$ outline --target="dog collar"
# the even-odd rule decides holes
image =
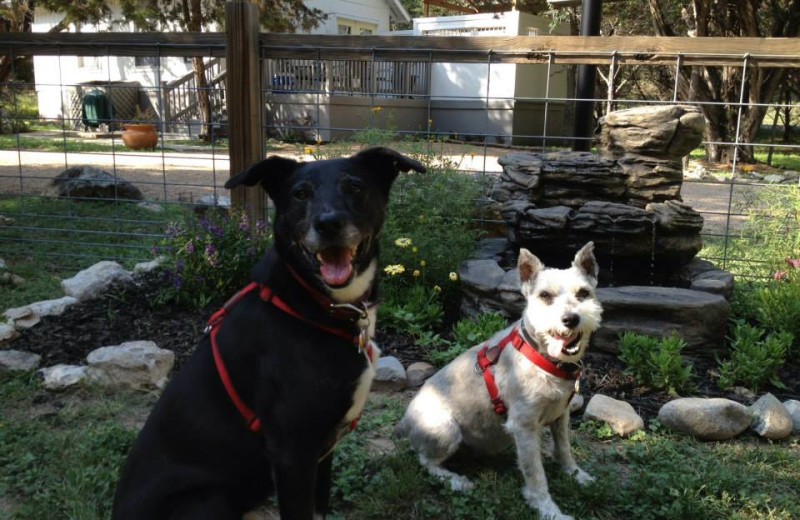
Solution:
[[[507,408],[501,397],[492,373],[489,369],[492,365],[496,364],[503,350],[509,343],[530,361],[550,374],[563,379],[576,381],[575,390],[578,391],[578,383],[580,376],[580,367],[575,371],[569,371],[565,370],[539,352],[523,337],[524,325],[521,321],[512,328],[510,332],[495,345],[486,345],[479,349],[477,353],[476,371],[482,374],[492,404],[496,413],[501,414],[506,412]]]
[[[577,373],[579,374],[582,369],[582,365],[578,363],[566,362],[553,358],[542,349],[538,341],[529,334],[527,327],[525,327],[525,320],[523,316],[519,323],[520,334],[526,343],[536,350],[536,352],[558,368],[570,373]]]
[[[296,272],[289,264],[285,264],[287,269],[298,284],[330,315],[335,318],[342,319],[347,319],[356,322],[367,320],[369,310],[378,304],[375,302],[368,303],[368,300],[373,291],[373,285],[366,292],[356,299],[356,303],[340,303],[336,302],[318,290]]]

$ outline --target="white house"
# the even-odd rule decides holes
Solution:
[[[170,57],[123,57],[37,56],[33,59],[40,116],[48,118],[66,118],[76,127],[80,127],[81,99],[86,92],[94,88],[106,91],[113,101],[117,119],[131,119],[137,106],[142,109],[151,108],[155,114],[167,119],[180,122],[197,117],[188,106],[192,105],[193,91],[192,65],[189,59]],[[306,6],[320,9],[328,15],[327,19],[310,32],[318,34],[380,34],[389,32],[392,22],[410,22],[410,16],[398,0],[307,0]],[[224,96],[224,60],[207,60],[207,75],[214,96]],[[61,20],[61,14],[46,11],[37,5],[32,32],[46,32]],[[84,25],[79,28],[81,32],[134,31],[131,23],[103,23],[96,25]],[[121,19],[121,12],[118,2],[111,0],[112,19]],[[74,31],[78,28],[71,26],[69,30]]]

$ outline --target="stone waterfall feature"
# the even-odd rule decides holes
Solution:
[[[732,291],[733,276],[695,257],[702,247],[703,217],[681,201],[682,159],[701,142],[704,126],[703,114],[691,106],[649,106],[611,113],[599,121],[600,156],[585,152],[514,152],[498,159],[504,169],[490,196],[507,227],[507,239],[487,239],[481,242],[474,257],[463,264],[460,271],[464,294],[463,309],[468,315],[492,310],[516,319],[524,306],[515,265],[519,247],[527,248],[552,267],[566,267],[581,246],[592,239],[601,269],[599,295],[604,305],[604,325],[595,337],[595,348],[616,352],[618,334],[625,330],[654,335],[680,334],[687,342],[689,352],[716,349],[722,344],[729,307],[726,299]]]

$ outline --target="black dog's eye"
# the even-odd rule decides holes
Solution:
[[[302,201],[308,200],[311,196],[311,191],[308,187],[302,186],[304,187],[299,187],[294,190],[292,194],[295,199]]]
[[[346,184],[347,191],[351,194],[360,194],[363,190],[363,184],[357,181],[348,181]]]
[[[590,292],[586,289],[581,289],[577,291],[575,295],[578,300],[582,301],[590,297]]]
[[[550,292],[546,291],[541,291],[538,295],[539,299],[543,301],[545,304],[549,305],[551,304],[553,300],[553,296]]]

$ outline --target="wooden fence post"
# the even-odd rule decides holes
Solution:
[[[251,164],[264,158],[264,143],[262,136],[261,78],[259,52],[259,8],[248,1],[226,3],[227,101],[230,170],[231,177]],[[232,203],[235,208],[244,208],[253,219],[266,219],[266,196],[260,186],[250,187],[239,186],[232,191]]]

